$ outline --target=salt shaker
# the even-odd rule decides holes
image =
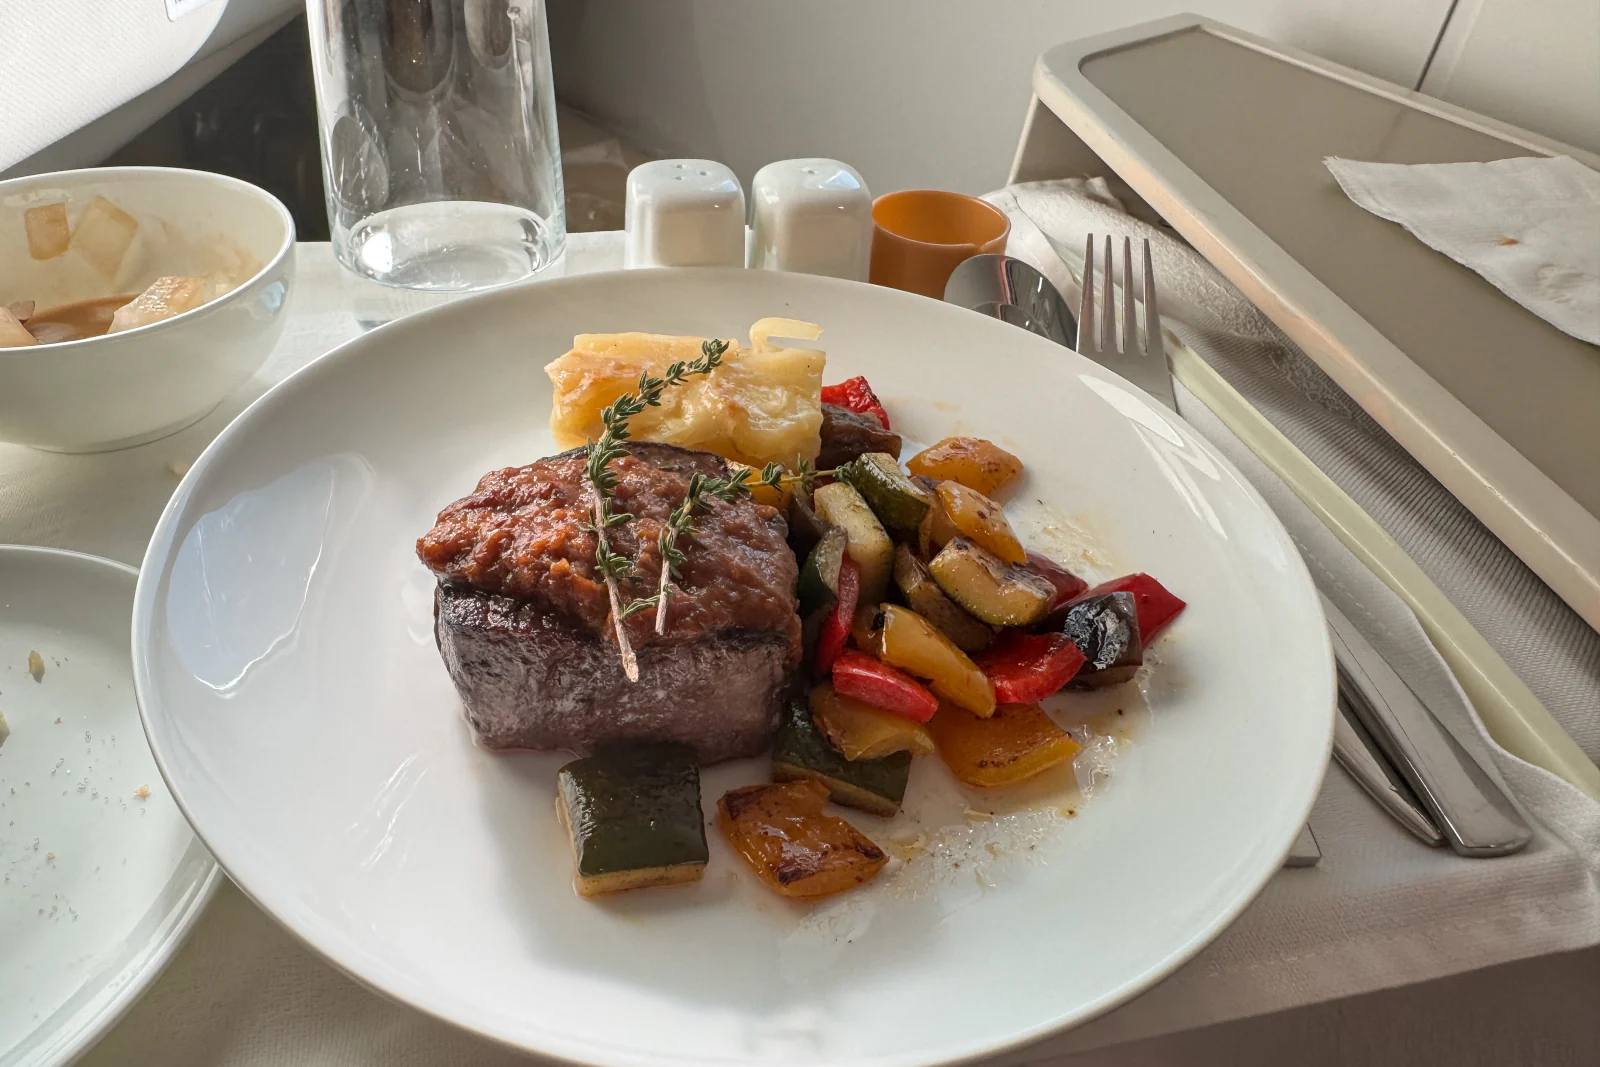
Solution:
[[[873,229],[871,195],[858,172],[840,161],[823,158],[801,158],[770,163],[757,172],[752,185],[753,239],[750,262],[751,267],[867,281]]]
[[[630,268],[681,266],[744,266],[746,257],[744,195],[742,186],[730,168],[716,161],[692,159],[667,159],[642,164],[631,171],[626,182],[624,266]]]

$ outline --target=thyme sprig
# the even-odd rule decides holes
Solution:
[[[698,360],[676,362],[660,377],[642,374],[635,393],[624,394],[602,411],[603,433],[586,447],[586,476],[593,490],[593,523],[584,527],[596,535],[595,568],[606,584],[624,673],[631,682],[639,679],[637,659],[623,622],[638,612],[655,608],[655,633],[665,634],[668,603],[687,557],[679,540],[693,541],[696,528],[693,516],[711,500],[732,503],[747,497],[756,484],[778,490],[795,483],[809,491],[817,477],[835,472],[814,470],[809,462],[801,458],[792,474],[776,463],[768,463],[752,481],[753,470],[744,466],[721,478],[692,473],[684,499],[664,523],[657,540],[662,565],[655,595],[622,602],[621,583],[635,575],[636,561],[611,549],[607,532],[635,517],[613,509],[617,477],[610,464],[628,452],[623,443],[630,438],[629,420],[661,402],[662,393],[692,377],[711,374],[720,365],[728,342],[708,339]]]
[[[667,609],[674,582],[681,577],[680,567],[687,562],[686,554],[677,546],[681,537],[692,541],[696,529],[693,516],[706,500],[715,499],[731,503],[748,496],[751,491],[752,468],[742,467],[723,478],[713,478],[697,473],[691,476],[684,501],[670,515],[658,537],[658,547],[662,562],[656,595],[632,602],[624,610],[629,613],[652,606],[656,608],[655,631],[658,635],[666,633]],[[756,477],[755,484],[779,490],[787,484],[800,484],[808,491],[818,474],[807,460],[800,459],[795,474],[789,474],[778,463],[768,463]]]
[[[631,681],[638,681],[637,659],[622,623],[631,614],[644,608],[621,603],[620,583],[633,575],[634,561],[611,550],[607,532],[634,517],[630,513],[613,511],[612,504],[618,477],[609,465],[628,451],[622,444],[630,435],[628,420],[659,404],[664,391],[693,376],[709,374],[720,365],[728,342],[714,339],[703,342],[701,358],[691,362],[679,361],[672,364],[663,377],[641,374],[636,392],[623,395],[602,411],[603,433],[586,447],[586,475],[593,492],[593,524],[588,527],[596,536],[595,568],[606,584],[625,675]]]

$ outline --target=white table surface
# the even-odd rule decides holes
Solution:
[[[1281,873],[1233,927],[1175,976],[1115,1013],[1025,1052],[997,1059],[994,1066],[1043,1061],[1066,1053],[1441,977],[1486,966],[1600,943],[1595,871],[1543,834],[1524,854],[1506,861],[1472,861],[1420,847],[1378,812],[1337,767],[1329,774],[1311,820],[1325,853],[1320,867]],[[309,1063],[356,1067],[452,1063],[519,1064],[531,1061],[389,1001],[341,975],[292,938],[228,883],[168,970],[83,1064],[182,1064],[240,1067]],[[148,536],[180,474],[236,412],[282,377],[361,331],[353,307],[373,310],[398,299],[357,281],[337,267],[326,244],[303,244],[297,250],[297,278],[284,337],[263,370],[208,418],[173,437],[136,449],[94,456],[65,456],[0,444],[0,541],[62,546],[139,564]],[[573,235],[564,269],[569,273],[620,267],[619,233]]]

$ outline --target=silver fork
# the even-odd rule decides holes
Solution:
[[[1143,389],[1170,409],[1176,411],[1175,394],[1165,352],[1156,300],[1152,260],[1148,239],[1143,241],[1141,273],[1144,328],[1142,337],[1136,327],[1131,237],[1123,237],[1121,335],[1117,333],[1116,290],[1114,283],[1112,237],[1106,235],[1102,264],[1106,280],[1097,315],[1094,257],[1095,235],[1089,234],[1086,243],[1077,329],[1077,351]],[[1303,826],[1284,861],[1286,867],[1308,867],[1320,863],[1322,853],[1309,824]]]
[[[1122,329],[1119,337],[1116,325],[1112,237],[1105,236],[1102,268],[1106,279],[1098,316],[1096,310],[1094,251],[1095,235],[1089,234],[1086,245],[1078,319],[1076,350],[1144,389],[1170,409],[1176,410],[1172,377],[1167,364],[1156,300],[1150,244],[1144,239],[1141,274],[1144,327],[1142,337],[1136,327],[1131,237],[1123,237],[1122,266]]]

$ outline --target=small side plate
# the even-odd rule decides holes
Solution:
[[[124,564],[68,551],[0,545],[0,707],[10,734],[0,745],[0,992],[0,1067],[48,1067],[73,1061],[110,1027],[160,972],[207,903],[221,876],[215,862],[195,838],[162,781],[142,731],[133,689],[128,633],[137,572]],[[29,672],[32,651],[43,671],[37,679]]]

